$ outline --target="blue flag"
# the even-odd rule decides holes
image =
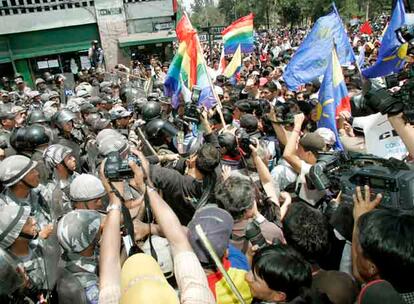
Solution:
[[[397,0],[390,22],[383,37],[379,51],[377,61],[373,66],[362,71],[362,74],[367,78],[374,78],[388,75],[392,73],[398,72],[404,67],[406,54],[407,54],[408,44],[401,44],[398,39],[395,31],[405,24],[405,20],[406,16],[403,0]]]
[[[319,129],[323,127],[332,130],[336,137],[335,149],[340,150],[344,150],[338,134],[336,122],[337,111],[344,110],[350,111],[350,107],[348,93],[341,67],[335,48],[333,48],[328,58],[328,65],[324,75],[324,78],[319,93],[318,116],[318,120],[317,125]]]
[[[355,61],[355,56],[341,19],[335,5],[333,5],[333,11],[329,14],[318,19],[311,31],[300,46],[291,60],[288,64],[283,75],[283,78],[287,85],[289,90],[296,91],[299,86],[309,83],[318,77],[324,74],[327,66],[329,57],[334,44],[335,43],[337,47],[339,60],[342,65],[345,65]]]

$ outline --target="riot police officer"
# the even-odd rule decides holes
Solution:
[[[57,232],[59,242],[64,250],[62,257],[64,265],[63,270],[57,284],[57,290],[59,298],[59,303],[63,304],[70,303],[70,304],[77,303],[81,304],[92,303],[98,303],[99,296],[99,292],[97,272],[98,258],[96,250],[96,246],[100,237],[101,215],[97,211],[87,210],[74,210],[65,215],[59,222]]]

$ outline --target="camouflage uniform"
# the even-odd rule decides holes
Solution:
[[[24,256],[17,256],[11,249],[17,238],[21,236],[22,230],[29,217],[30,211],[22,206],[13,206],[9,205],[0,209],[0,233],[2,236],[0,240],[0,247],[6,250],[15,263],[22,267],[23,267],[29,278],[29,283],[28,288],[23,292],[33,298],[42,291],[46,291],[51,290],[46,266],[42,249],[33,242],[28,243],[28,255]]]
[[[50,214],[50,210],[48,205],[38,189],[34,189],[30,190],[30,194],[26,199],[22,199],[18,198],[11,192],[8,187],[4,192],[0,194],[0,208],[5,205],[9,205],[22,206],[30,210],[30,215],[35,218],[40,229],[46,225],[52,223],[52,218]]]
[[[45,268],[45,264],[44,255],[41,247],[36,245],[31,242],[29,246],[29,252],[28,256],[24,257],[19,257],[15,255],[9,250],[9,254],[18,262],[19,266],[22,266],[25,270],[30,279],[31,284],[30,289],[39,291],[42,290],[51,290],[48,280],[47,273]]]
[[[63,260],[63,269],[60,274],[60,278],[57,284],[57,290],[59,297],[59,304],[86,303],[98,304],[99,296],[99,279],[97,275],[97,268],[98,262],[96,257],[86,257],[76,254],[64,254],[62,258]]]
[[[99,299],[99,293],[97,271],[98,260],[96,251],[91,257],[80,256],[80,253],[86,249],[92,244],[97,241],[101,222],[101,216],[98,212],[89,210],[74,210],[63,216],[58,225],[57,235],[60,243],[65,252],[62,257],[63,267],[57,286],[57,290],[60,304],[86,303],[97,304]]]

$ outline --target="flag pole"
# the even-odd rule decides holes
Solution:
[[[202,63],[206,69],[209,86],[210,86],[217,104],[217,110],[219,114],[223,127],[225,129],[226,125],[222,111],[222,104],[218,95],[214,88],[210,75],[208,73],[207,65],[202,50],[198,35],[198,32],[196,41],[197,43],[197,47],[200,52]],[[187,14],[184,10],[184,14],[188,20],[190,20]]]

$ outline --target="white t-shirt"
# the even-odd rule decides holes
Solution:
[[[307,186],[306,177],[305,177],[309,172],[312,166],[304,161],[302,159],[301,164],[301,172],[297,179],[296,184],[296,192],[299,188],[299,198],[300,198],[309,204],[313,206],[315,206],[318,201],[325,195],[325,191],[320,191],[316,189],[314,190],[310,190]]]

